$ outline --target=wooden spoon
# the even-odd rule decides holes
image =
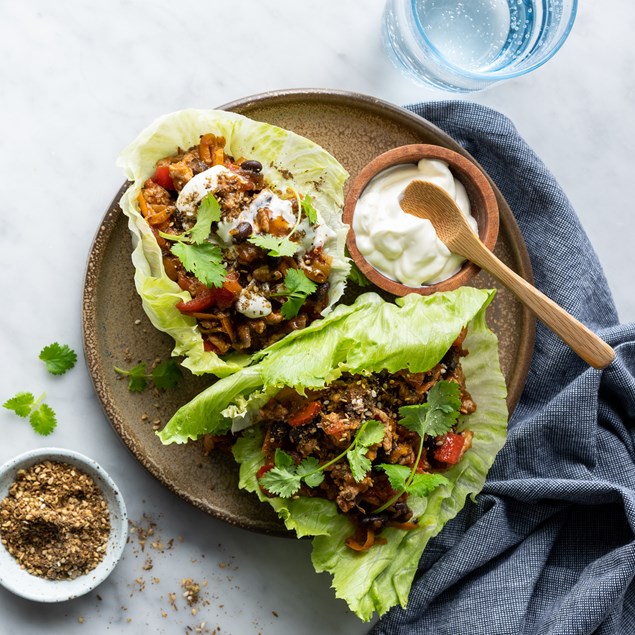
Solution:
[[[490,273],[512,292],[542,321],[592,367],[601,369],[609,365],[615,356],[615,351],[599,337],[549,298],[510,269],[489,251],[474,232],[452,198],[441,188],[429,182],[414,179],[405,189],[400,200],[401,208],[407,213],[431,221],[440,239],[451,252],[464,257]]]

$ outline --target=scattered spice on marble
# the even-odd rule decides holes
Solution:
[[[183,596],[186,600],[190,607],[191,607],[198,603],[201,586],[189,578],[182,580],[181,585],[183,592]]]
[[[72,579],[89,572],[99,564],[105,555],[110,528],[109,509],[100,489],[91,477],[76,467],[58,461],[44,461],[25,469],[19,469],[7,495],[0,503],[0,537],[3,545],[25,570],[33,575],[52,580]]]

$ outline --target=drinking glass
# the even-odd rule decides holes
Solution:
[[[388,0],[384,12],[382,39],[390,57],[397,67],[418,82],[453,92],[469,92],[483,89],[497,82],[526,74],[542,65],[558,51],[571,31],[577,10],[577,0]]]

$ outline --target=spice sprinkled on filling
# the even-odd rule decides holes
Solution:
[[[33,575],[52,580],[73,579],[94,569],[102,560],[105,554],[110,530],[109,509],[101,491],[92,478],[74,466],[54,461],[44,461],[26,469],[19,469],[6,497],[0,503],[0,537],[3,545],[25,570]]]

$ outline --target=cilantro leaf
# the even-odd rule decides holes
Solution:
[[[36,401],[32,393],[26,392],[16,394],[2,405],[8,409],[12,410],[21,417],[28,418],[34,431],[42,435],[49,435],[54,429],[57,423],[55,414],[52,408],[45,403],[41,403],[45,397],[44,392]]]
[[[320,485],[324,479],[324,474],[320,467],[319,461],[314,457],[308,456],[296,467],[296,474],[310,487],[316,487]]]
[[[420,437],[420,443],[418,453],[412,468],[384,464],[380,466],[387,474],[391,485],[397,492],[392,498],[377,509],[375,513],[383,511],[395,503],[404,492],[413,493],[420,496],[424,496],[443,482],[438,479],[431,479],[425,474],[420,475],[416,474],[416,468],[419,463],[423,448],[425,435],[436,436],[447,433],[457,420],[461,404],[460,393],[460,388],[456,382],[442,380],[433,386],[428,393],[426,403],[418,405],[400,407],[399,412],[401,417],[400,424],[418,433]]]
[[[260,479],[261,486],[269,492],[284,498],[292,497],[300,488],[301,484],[301,477],[291,470],[275,467],[266,472]]]
[[[366,421],[357,434],[353,442],[347,451],[346,455],[353,477],[356,482],[363,480],[372,468],[372,461],[366,456],[369,447],[378,444],[383,440],[385,433],[384,425],[379,421],[370,419]]]
[[[290,454],[279,448],[276,448],[274,458],[274,462],[275,466],[282,469],[293,470],[295,469],[295,462],[293,458]]]
[[[41,403],[38,408],[34,409],[29,416],[30,423],[34,431],[44,436],[48,436],[55,429],[57,422],[55,414],[52,408],[45,403]]]
[[[292,256],[296,253],[300,246],[298,243],[292,241],[287,237],[278,238],[267,234],[258,234],[248,238],[248,241],[257,246],[267,251],[267,255],[274,257],[288,257]]]
[[[147,386],[146,366],[145,362],[141,362],[129,370],[125,370],[117,367],[113,369],[118,373],[129,378],[128,389],[132,392],[142,392]]]
[[[152,380],[156,388],[163,389],[172,388],[176,385],[182,374],[177,362],[173,359],[169,359],[160,363],[149,373],[147,371],[147,366],[145,362],[141,362],[129,370],[116,367],[113,369],[119,374],[128,378],[128,389],[132,392],[141,392],[147,388],[149,380]]]
[[[355,441],[357,444],[367,448],[371,446],[382,442],[386,432],[384,424],[379,421],[372,419],[367,420],[357,436]]]
[[[181,371],[175,359],[168,359],[158,364],[152,371],[151,375],[154,385],[158,388],[162,389],[173,388],[178,382],[182,375]]]
[[[441,474],[433,473],[424,473],[420,474],[415,474],[408,488],[408,493],[413,496],[427,496],[435,489],[440,486],[449,484],[449,480]]]
[[[298,466],[289,453],[277,448],[274,457],[274,467],[266,472],[260,479],[261,486],[272,494],[287,498],[295,494],[300,489],[303,479],[309,487],[319,486],[324,477],[319,461],[314,457],[307,457]]]
[[[194,274],[200,281],[210,287],[221,287],[227,275],[227,271],[225,267],[222,263],[222,253],[219,247],[210,243],[192,245],[181,242],[178,242],[171,247],[171,253],[177,256],[187,271]]]
[[[286,498],[294,495],[300,488],[303,482],[310,487],[318,487],[324,479],[324,470],[346,456],[356,481],[361,481],[371,469],[371,462],[365,454],[370,446],[380,442],[384,435],[384,425],[375,420],[367,420],[360,429],[348,449],[326,463],[320,464],[318,458],[309,456],[304,458],[297,466],[294,459],[289,453],[277,448],[274,456],[274,466],[263,474],[259,479],[260,486],[270,493]]]
[[[3,405],[3,407],[13,411],[20,417],[28,417],[36,400],[31,392],[22,392],[15,395],[15,396],[7,400]]]
[[[73,368],[77,360],[77,354],[67,345],[61,345],[57,342],[44,347],[41,351],[38,358],[44,362],[48,371],[54,375],[60,375]]]
[[[311,225],[317,223],[317,212],[313,204],[313,200],[310,195],[306,195],[301,201],[301,207],[308,219]]]
[[[197,219],[195,224],[190,231],[191,242],[198,245],[205,242],[211,233],[211,224],[220,220],[221,216],[221,209],[218,201],[211,191],[199,203],[197,214]]]
[[[404,406],[399,409],[400,419],[400,424],[416,432],[423,438],[424,435],[436,436],[447,433],[457,420],[461,404],[460,395],[460,388],[457,383],[443,380],[436,383],[428,393],[427,402],[419,405]]]
[[[284,285],[289,294],[302,294],[307,296],[314,292],[317,288],[317,284],[311,280],[301,270],[290,268],[285,275]]]
[[[406,490],[406,484],[411,472],[411,468],[403,465],[393,464],[381,464],[375,467],[383,470],[386,474],[393,489],[397,491],[402,492]]]
[[[309,279],[301,270],[295,269],[289,269],[285,277],[284,284],[284,290],[274,295],[279,296],[287,296],[287,301],[281,306],[281,313],[286,320],[291,319],[297,315],[304,302],[309,295],[316,291],[318,285]]]
[[[280,310],[282,315],[284,319],[289,320],[298,315],[299,312],[304,302],[304,298],[300,297],[296,297],[290,296],[285,302],[282,306]]]
[[[356,482],[359,482],[363,480],[372,467],[372,461],[363,453],[357,449],[355,450],[348,450],[346,455],[353,477]]]
[[[394,464],[381,464],[376,467],[382,469],[388,477],[391,487],[401,493],[405,491],[410,495],[417,496],[428,496],[432,491],[438,487],[450,483],[444,475],[428,473],[416,474],[410,479],[411,473],[411,469],[406,466]]]

